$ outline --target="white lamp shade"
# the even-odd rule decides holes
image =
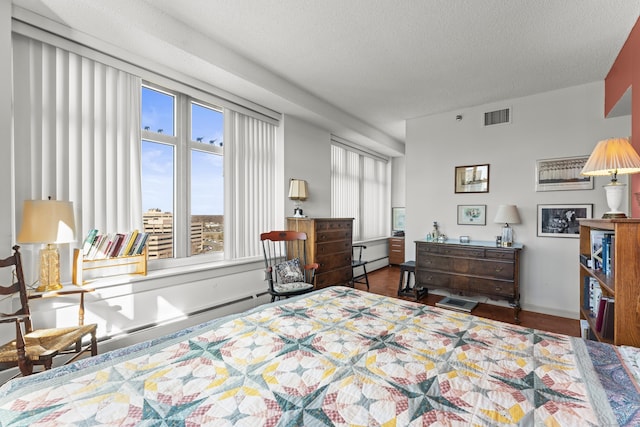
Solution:
[[[25,200],[23,207],[22,225],[17,237],[17,242],[22,243],[35,244],[39,243],[52,244],[70,243],[75,241],[75,222],[72,202],[67,201],[45,200]]]
[[[640,157],[627,138],[610,138],[610,139],[599,141],[580,173],[583,175],[590,176],[603,176],[615,174],[631,174],[640,172]]]
[[[494,221],[495,223],[512,224],[520,224],[520,219],[519,214],[516,205],[499,205]]]
[[[292,200],[302,200],[302,201],[306,200],[308,196],[307,185],[306,180],[292,179],[290,181],[289,195],[287,196]]]

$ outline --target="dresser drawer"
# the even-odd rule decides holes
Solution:
[[[320,272],[315,275],[315,285],[317,289],[319,289],[330,285],[343,284],[347,284],[351,281],[352,275],[352,271],[351,266],[347,268],[342,268],[329,271],[325,272],[324,273]]]
[[[476,294],[480,294],[492,297],[498,297],[512,300],[516,298],[515,291],[515,286],[513,282],[494,281],[486,279],[471,278],[469,281],[468,290]]]
[[[487,249],[486,248],[485,253],[486,258],[506,260],[514,260],[516,256],[516,252],[507,250],[493,249]]]
[[[343,239],[343,240],[325,242],[317,244],[316,248],[316,252],[317,256],[327,255],[332,254],[344,252],[351,252],[351,242]]]
[[[462,276],[458,276],[446,273],[430,271],[428,270],[416,270],[416,283],[423,287],[437,289],[447,289],[454,292],[463,292],[467,290],[468,286],[468,278]]]
[[[341,252],[337,253],[327,254],[317,256],[314,262],[318,263],[319,267],[318,272],[324,272],[333,269],[348,266],[351,268],[351,262],[352,254],[349,252]]]
[[[334,241],[345,241],[352,242],[352,233],[351,229],[337,229],[335,230],[328,230],[318,231],[316,235],[316,242],[319,243]]]
[[[453,259],[450,270],[455,273],[472,275],[485,277],[490,279],[495,278],[499,279],[512,280],[514,276],[514,263],[484,260],[464,259]]]
[[[347,230],[351,231],[353,220],[326,220],[322,221],[316,221],[316,231],[317,233],[328,230]]]
[[[449,256],[460,257],[483,258],[485,255],[485,248],[467,247],[462,247],[443,244],[434,243],[432,244],[419,244],[417,249],[418,257],[421,253],[428,254],[436,254]]]

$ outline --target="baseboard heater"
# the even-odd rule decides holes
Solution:
[[[436,306],[449,309],[471,313],[470,312],[479,304],[475,301],[449,297],[446,297],[436,303]]]

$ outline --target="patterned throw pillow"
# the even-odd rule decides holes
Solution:
[[[298,282],[304,282],[304,276],[300,266],[300,260],[297,258],[293,258],[293,259],[280,263],[275,266],[276,272],[278,276],[278,283],[283,284]]]

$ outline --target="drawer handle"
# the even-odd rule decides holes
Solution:
[[[503,269],[503,267],[496,267],[495,271],[497,272],[501,272]]]

